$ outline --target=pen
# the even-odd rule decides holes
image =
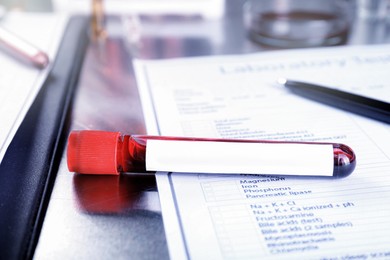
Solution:
[[[283,78],[278,80],[279,83],[287,88],[292,92],[298,95],[326,104],[351,112],[374,119],[387,123],[390,123],[390,103],[346,92],[339,90],[313,84],[303,82],[288,80]]]
[[[45,68],[49,62],[49,58],[46,53],[40,50],[36,47],[29,43],[12,33],[7,30],[0,27],[0,47],[4,50],[12,55],[29,63],[41,69]]]
[[[265,141],[255,140],[221,139],[133,135],[124,135],[118,132],[84,130],[71,132],[68,139],[67,152],[68,171],[85,174],[112,174],[117,175],[122,172],[151,173],[158,171],[188,173],[255,174],[332,177],[338,178],[350,175],[356,166],[356,157],[352,149],[344,144],[330,143],[296,142]]]

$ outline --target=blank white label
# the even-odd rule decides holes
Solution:
[[[294,144],[278,143],[274,144],[266,143],[220,142],[196,141],[147,140],[146,155],[146,170],[152,171],[190,172],[192,173],[255,174],[299,175],[310,176],[333,176],[333,148],[331,144],[327,145],[307,144]]]

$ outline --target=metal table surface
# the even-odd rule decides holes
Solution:
[[[71,124],[70,129],[96,129],[122,132],[132,134],[142,134],[146,132],[132,64],[132,58],[154,59],[204,55],[248,53],[267,49],[255,44],[248,40],[243,26],[241,12],[242,0],[228,1],[225,16],[219,20],[203,20],[196,17],[149,17],[141,21],[142,29],[138,36],[135,31],[129,30],[127,18],[111,17],[107,20],[108,38],[104,44],[91,43],[88,49],[78,85],[70,118]],[[169,255],[164,230],[156,182],[154,176],[137,175],[105,176],[88,176],[69,173],[66,163],[66,151],[64,151],[35,253],[34,259],[168,259]],[[347,44],[370,44],[390,42],[390,26],[371,21],[356,21]]]

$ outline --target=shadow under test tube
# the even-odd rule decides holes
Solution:
[[[92,131],[73,131],[69,136],[67,152],[68,167],[70,171],[85,174],[119,174],[120,172],[151,173],[155,171],[165,171],[199,173],[231,173],[306,176],[316,176],[340,178],[350,175],[356,166],[356,157],[352,149],[343,144],[333,143],[289,142],[248,140],[171,137],[136,135],[123,135],[118,132]],[[185,170],[170,165],[170,161],[182,161],[178,163],[185,166]],[[217,154],[212,148],[222,144],[226,149]],[[155,166],[147,161],[155,161],[162,160],[161,166]],[[163,147],[159,154],[155,150],[155,145]],[[319,149],[320,153],[312,152],[312,148]],[[253,163],[254,166],[248,170],[246,166]],[[315,162],[321,162],[322,166],[316,166]],[[257,153],[253,155],[253,151],[260,151],[261,155]],[[198,144],[200,148],[199,152],[195,149]],[[324,172],[322,168],[331,169]],[[206,164],[206,168],[202,168],[202,164]],[[198,165],[204,170],[199,171]],[[229,165],[224,168],[222,164]],[[246,157],[250,157],[248,162]],[[321,161],[325,161],[325,166]],[[271,164],[271,169],[267,165]]]

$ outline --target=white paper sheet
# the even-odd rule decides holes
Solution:
[[[343,179],[327,179],[239,175],[235,176],[221,176],[201,174],[159,173],[157,178],[166,234],[172,259],[390,259],[390,155],[390,129],[388,125],[295,96],[274,83],[280,77],[316,83],[346,90],[390,102],[390,45],[369,46],[339,47],[270,52],[240,56],[225,56],[157,61],[136,61],[135,65],[149,134],[167,135],[282,140],[333,142],[344,143],[352,147],[357,155],[357,167],[352,175]]]
[[[37,95],[49,73],[52,63],[47,68],[40,70],[34,67],[24,63],[5,53],[0,51],[0,154],[0,164],[5,154],[7,149],[26,114]],[[67,21],[67,17],[63,15],[53,14],[37,14],[9,13],[2,21],[0,25],[1,26],[22,38],[42,50],[46,52],[52,62],[55,58]]]

